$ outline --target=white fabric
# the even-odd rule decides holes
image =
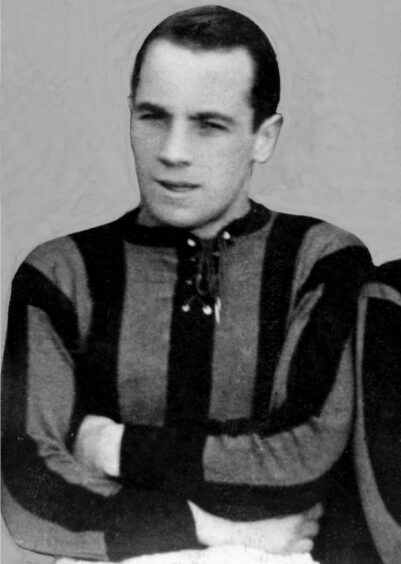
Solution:
[[[319,564],[308,554],[274,555],[258,549],[252,549],[241,546],[227,545],[228,546],[217,547],[201,550],[192,550],[166,553],[162,554],[148,555],[126,559],[120,564],[245,564]],[[67,558],[58,559],[55,564],[90,564],[89,562],[80,560],[79,561]],[[105,562],[90,563],[93,564],[108,564]]]

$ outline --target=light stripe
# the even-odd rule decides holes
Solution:
[[[365,285],[361,293],[361,298],[374,298],[391,301],[395,304],[401,307],[401,294],[396,289],[385,283],[379,282],[372,282]]]

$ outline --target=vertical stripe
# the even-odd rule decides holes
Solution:
[[[7,436],[8,432],[13,438],[24,435],[26,425],[26,387],[28,354],[27,335],[27,307],[26,302],[21,295],[25,290],[21,285],[21,278],[17,275],[13,284],[8,315],[8,326],[4,352],[4,357],[2,369],[2,377],[1,394],[2,398],[1,405],[2,435]],[[4,450],[2,458],[4,459]]]
[[[125,289],[125,264],[123,240],[117,231],[117,223],[73,235],[74,240],[80,251],[86,266],[90,290],[93,301],[93,309],[91,323],[86,345],[86,353],[78,368],[78,379],[80,396],[86,411],[109,417],[116,421],[120,421],[117,374],[118,370],[118,355],[122,313]]]
[[[186,281],[189,277],[192,266],[190,252],[184,247],[178,247],[179,258],[176,287],[174,292],[169,356],[168,363],[168,380],[166,414],[166,425],[174,425],[181,421],[204,422],[208,416],[211,392],[214,321],[214,315],[205,315],[199,301],[195,300],[191,303],[190,310],[186,312],[181,309],[186,302],[188,292]]]
[[[266,244],[261,287],[257,368],[254,394],[253,417],[262,422],[268,418],[270,400],[272,391],[274,373],[284,341],[284,331],[288,312],[296,260],[305,233],[320,220],[310,218],[279,214],[276,219]]]
[[[401,308],[393,303],[371,298],[368,302],[362,370],[363,376],[363,392],[365,428],[370,459],[378,489],[384,504],[389,512],[396,521],[401,525],[401,366]]]

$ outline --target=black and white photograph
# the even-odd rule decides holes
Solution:
[[[2,210],[1,551],[3,564],[397,564],[401,563],[401,22],[400,0],[227,0],[216,4],[200,0],[2,0]]]

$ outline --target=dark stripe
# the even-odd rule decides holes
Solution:
[[[368,450],[371,464],[377,485],[382,499],[388,511],[397,522],[401,525],[401,307],[388,301],[372,298],[368,302],[368,307],[365,330],[364,353],[362,368],[363,388],[364,416]]]
[[[189,312],[183,312],[182,307],[188,300],[188,289],[185,282],[190,276],[192,268],[190,251],[182,247],[178,249],[179,259],[177,279],[173,301],[173,308],[170,335],[170,346],[168,362],[168,377],[166,415],[166,425],[173,425],[186,420],[196,422],[201,422],[206,420],[208,416],[211,392],[212,378],[212,365],[214,326],[214,315],[205,315],[202,310],[202,305],[198,299],[192,300]]]
[[[71,531],[78,531],[101,530],[103,526],[102,521],[106,519],[103,513],[104,497],[93,493],[83,487],[69,483],[60,476],[48,468],[38,454],[37,446],[31,438],[18,432],[18,437],[10,435],[3,439],[2,448],[2,466],[4,482],[15,500],[24,508],[36,516],[57,524]]]
[[[260,319],[257,368],[254,394],[253,417],[259,421],[266,421],[269,415],[269,407],[275,370],[283,344],[285,323],[287,318],[296,258],[306,232],[314,225],[320,222],[316,219],[279,214],[273,225],[272,231],[267,240],[263,269],[260,302]]]
[[[348,246],[324,257],[317,261],[304,284],[298,292],[296,302],[298,303],[306,293],[314,290],[321,284],[325,284],[325,288],[341,295],[341,292],[350,289],[352,290],[351,301],[355,303],[355,296],[358,295],[361,286],[368,278],[372,271],[372,264],[370,255],[367,249],[361,246]]]
[[[109,513],[109,518],[106,517],[107,528],[105,536],[107,551],[110,560],[119,562],[134,557],[143,555],[202,548],[202,545],[198,542],[193,518],[186,499],[172,494],[155,490],[124,488],[118,494],[107,501],[106,509]]]
[[[311,313],[307,324],[297,344],[290,367],[287,388],[287,398],[284,404],[275,415],[269,433],[284,431],[302,424],[310,418],[319,414],[334,384],[344,346],[356,321],[356,308],[359,291],[370,270],[371,263],[368,251],[362,247],[348,247],[325,257],[316,264],[302,290],[302,294],[315,289],[323,283],[323,294]]]
[[[315,561],[327,564],[383,564],[377,553],[364,516],[360,498],[356,483],[353,462],[350,456],[350,450],[348,446],[337,468],[337,474],[327,499],[324,504],[324,515],[320,522],[321,526],[312,555]]]
[[[40,309],[46,313],[54,329],[62,341],[65,348],[71,355],[74,360],[77,355],[82,352],[80,344],[78,322],[74,307],[70,299],[61,292],[50,280],[34,267],[28,264],[23,264],[17,273],[13,281],[12,300],[10,307],[16,307],[16,301],[20,301],[24,308],[24,304],[33,306]],[[12,322],[14,318],[10,310],[10,321]]]
[[[374,282],[379,282],[387,285],[391,287],[397,291],[401,294],[401,260],[397,260],[386,263],[375,269],[374,274],[372,278]]]
[[[118,355],[126,277],[124,250],[124,244],[118,230],[118,222],[76,234],[72,236],[80,251],[86,268],[93,305],[92,317],[86,345],[86,354],[78,368],[78,376],[79,388],[86,412],[102,415],[120,422],[120,414],[118,394]]]
[[[26,390],[26,380],[28,356],[27,321],[27,309],[26,296],[22,295],[25,287],[14,279],[8,314],[8,324],[2,369],[1,396],[1,407],[2,435],[10,432],[18,437],[18,432],[22,432],[25,428]],[[4,458],[4,450],[1,457]]]
[[[200,461],[203,450],[205,433],[203,427],[186,423],[172,427],[154,427],[143,425],[126,425],[121,445],[120,463],[120,475],[124,483],[154,490],[164,489],[173,492],[195,488],[196,477],[200,478]]]

